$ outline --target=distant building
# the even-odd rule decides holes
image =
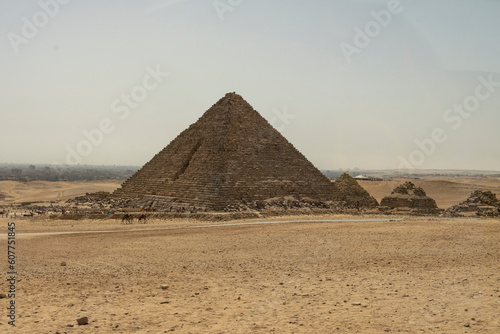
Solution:
[[[29,167],[29,171],[32,172],[34,172],[36,169],[35,165],[30,165]]]
[[[361,175],[359,175],[353,178],[356,180],[359,181],[382,181],[382,179],[368,176]]]
[[[14,168],[16,169],[12,169],[11,172],[13,176],[17,177],[21,177],[23,173],[23,171],[24,170],[20,169]]]

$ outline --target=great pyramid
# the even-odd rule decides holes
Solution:
[[[129,199],[159,208],[190,205],[211,210],[220,211],[231,205],[236,205],[274,198],[291,196],[295,198],[327,202],[338,200],[338,192],[333,184],[289,142],[240,96],[235,93],[228,93],[201,116],[197,121],[175,138],[172,142],[156,155],[111,195],[115,198]]]

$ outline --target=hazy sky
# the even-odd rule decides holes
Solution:
[[[419,168],[472,169],[500,170],[500,1],[489,0],[375,1],[334,0],[299,1],[295,0],[107,0],[19,0],[0,2],[0,125],[0,162],[109,164],[143,165],[225,94],[234,91],[241,95],[320,169],[354,168],[397,168],[403,165]]]

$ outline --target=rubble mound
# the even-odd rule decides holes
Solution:
[[[495,194],[490,191],[484,191],[478,190],[473,192],[467,200],[457,205],[453,206],[447,210],[447,213],[453,215],[458,215],[464,212],[475,212],[477,216],[485,216],[496,217],[500,216],[500,201]]]
[[[264,200],[259,200],[237,205],[229,205],[223,210],[227,212],[252,211],[257,211],[261,212],[270,211],[280,211],[295,210],[304,211],[316,209],[344,210],[350,208],[345,202],[333,201],[321,201],[308,198],[298,198],[291,196],[284,197],[271,198]]]
[[[337,189],[340,195],[340,199],[353,206],[358,207],[366,207],[368,208],[377,207],[379,204],[376,199],[369,194],[355,179],[345,172],[344,174],[337,179],[334,183],[334,185]]]
[[[425,211],[432,212],[437,210],[437,205],[434,199],[427,196],[424,190],[420,187],[415,186],[412,182],[407,182],[397,187],[392,191],[391,195],[383,198],[380,204],[383,206],[388,207],[392,209],[397,208],[405,208],[416,209],[420,211]]]
[[[109,192],[100,191],[98,192],[90,193],[86,193],[86,194],[82,196],[78,196],[67,200],[66,202],[69,203],[92,203],[104,201],[108,199],[110,194]]]

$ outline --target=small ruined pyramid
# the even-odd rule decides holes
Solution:
[[[486,191],[476,190],[470,196],[467,200],[457,205],[450,207],[446,212],[452,215],[466,212],[474,212],[478,216],[500,216],[500,201],[495,194],[490,191]]]
[[[228,93],[200,117],[198,121],[182,132],[166,147],[155,156],[113,193],[113,198],[134,199],[135,203],[164,210],[170,206],[192,205],[209,210],[223,210],[230,205],[241,204],[278,197],[293,196],[299,199],[305,198],[320,201],[335,201],[337,197],[337,190],[327,178],[240,96],[235,93]]]
[[[432,210],[437,209],[437,205],[434,199],[428,197],[426,193],[422,188],[417,186],[411,182],[405,182],[405,183],[397,187],[392,191],[391,195],[383,198],[380,204],[382,206],[386,206],[392,208],[399,208],[404,207],[425,210]]]
[[[345,172],[344,174],[337,179],[334,184],[339,192],[339,199],[357,207],[375,207],[379,205],[376,199],[369,194],[355,179]]]

